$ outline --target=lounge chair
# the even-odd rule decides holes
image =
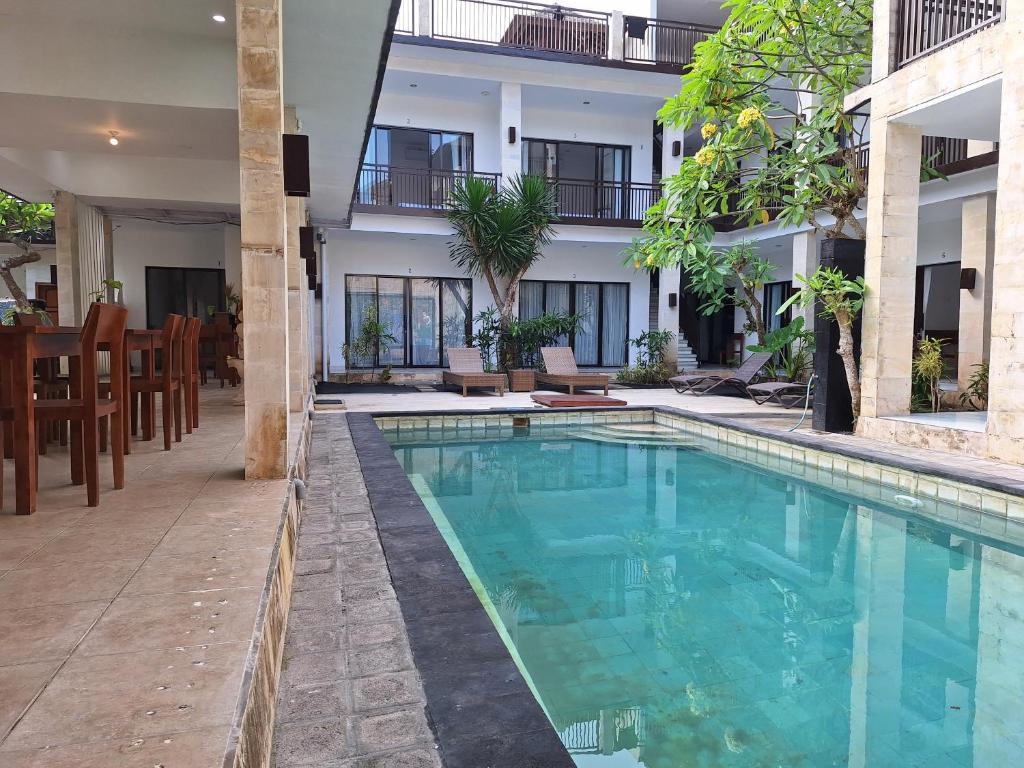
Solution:
[[[609,375],[597,373],[582,373],[578,370],[573,351],[570,347],[543,347],[541,352],[546,371],[536,373],[536,383],[567,387],[570,394],[574,394],[576,389],[603,389],[604,396],[608,394]]]
[[[738,368],[720,371],[707,371],[700,373],[673,377],[669,381],[679,394],[687,393],[702,395],[731,389],[746,393],[748,386],[752,383],[772,357],[772,353],[758,352],[750,355]]]
[[[781,382],[764,382],[750,385],[745,389],[758,406],[771,402],[790,409],[798,405],[803,406],[808,395],[808,387],[807,383]],[[813,384],[810,388],[811,395],[813,395]]]
[[[456,348],[451,347],[446,350],[449,362],[449,370],[445,370],[442,376],[443,384],[462,388],[462,396],[468,396],[468,387],[494,388],[502,397],[506,389],[506,378],[504,374],[488,373],[484,371],[482,358],[478,349],[472,347]]]

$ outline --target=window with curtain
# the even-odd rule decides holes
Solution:
[[[581,325],[575,333],[556,342],[573,348],[577,363],[582,366],[621,367],[626,363],[627,355],[629,283],[598,283],[559,281],[541,281],[523,280],[520,285],[519,297],[520,301],[519,314],[520,319],[531,319],[547,312],[562,311],[581,316]]]
[[[362,329],[367,307],[376,306],[382,323],[387,325],[396,342],[370,356],[354,359],[350,362],[357,368],[388,365],[406,367],[436,367],[447,364],[446,347],[465,346],[467,337],[471,332],[472,304],[471,281],[467,279],[347,275],[346,280],[346,343],[351,344],[357,339]]]
[[[778,310],[789,297],[792,290],[792,284],[789,280],[764,284],[763,321],[767,332],[778,329],[789,323],[791,313],[788,309],[783,315],[777,314]]]

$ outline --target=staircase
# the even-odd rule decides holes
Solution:
[[[684,334],[679,333],[677,337],[678,342],[677,353],[677,371],[691,371],[697,368],[699,363],[695,354],[689,344]]]

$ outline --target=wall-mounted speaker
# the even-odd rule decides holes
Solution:
[[[283,134],[283,166],[284,188],[286,196],[310,197],[309,148],[309,137],[301,134]]]
[[[516,144],[517,132],[515,126],[509,126],[508,131],[508,144]]]
[[[669,308],[675,308],[678,303],[678,294],[673,292],[668,294],[668,304]]]
[[[960,272],[960,289],[965,290],[972,290],[975,288],[977,279],[977,268],[962,268]]]
[[[317,258],[304,258],[305,268],[305,275],[310,276],[316,277],[317,273]]]
[[[672,157],[679,157],[682,151],[682,145],[680,140],[673,140],[671,147],[671,151]]]
[[[307,275],[307,280],[308,290],[314,291],[318,291],[318,287],[317,278],[315,274],[313,275]],[[316,297],[319,298],[319,296]]]
[[[301,259],[316,259],[315,237],[316,231],[314,227],[303,226],[299,228],[300,252]]]

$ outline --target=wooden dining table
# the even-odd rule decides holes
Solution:
[[[65,326],[0,326],[0,408],[9,411],[7,420],[13,433],[13,457],[15,464],[15,487],[16,513],[20,515],[32,514],[36,511],[37,489],[37,433],[35,415],[34,365],[37,360],[67,357],[71,398],[80,397],[81,328]],[[129,357],[132,350],[141,352],[142,375],[152,377],[155,370],[155,353],[162,345],[162,330],[130,329],[126,333],[125,355]],[[149,424],[144,426],[144,439],[151,439],[156,426],[152,406],[145,408],[145,397],[143,413],[149,413]],[[84,483],[84,469],[79,465],[72,450],[72,483]],[[123,403],[123,421],[125,429],[125,452],[130,453],[128,403]],[[126,392],[130,392],[130,365],[123,365]]]

